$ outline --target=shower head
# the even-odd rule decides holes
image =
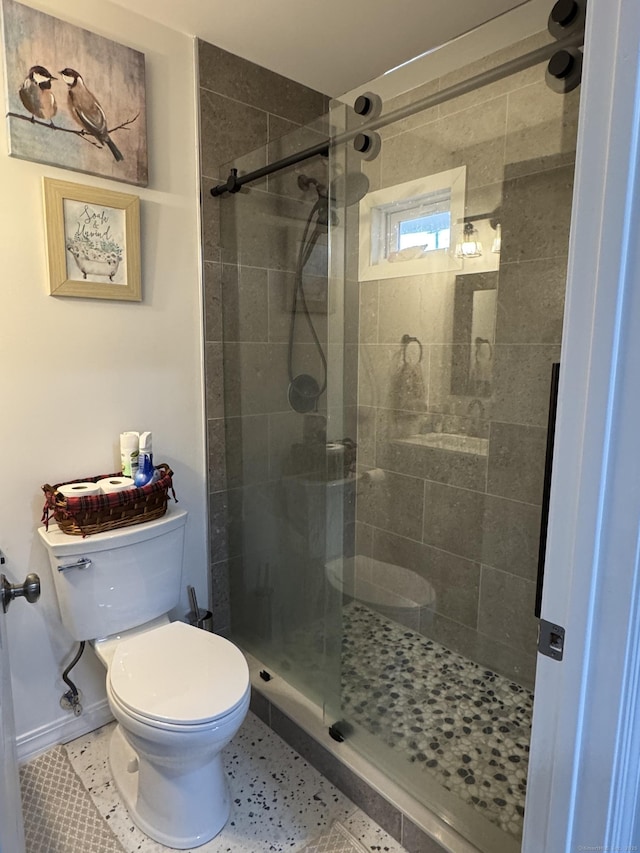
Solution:
[[[334,204],[350,206],[357,203],[365,196],[369,189],[369,180],[365,174],[360,172],[351,172],[346,174],[339,175],[331,181],[329,188],[312,177],[303,174],[298,176],[298,185],[304,192],[312,186],[316,189],[319,199],[325,199]]]
[[[367,193],[369,189],[369,179],[363,172],[350,172],[346,174],[339,175],[331,182],[329,195],[332,201],[341,205],[350,206],[359,202]]]

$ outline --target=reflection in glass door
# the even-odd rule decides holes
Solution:
[[[342,102],[313,127],[298,128],[269,147],[270,162],[331,138],[330,151],[256,182],[221,204],[227,492],[223,509],[229,524],[232,631],[238,643],[324,709],[325,720],[409,793],[486,853],[514,853],[519,849],[524,808],[536,655],[535,589],[551,367],[560,354],[579,89],[562,94],[546,85],[545,64],[554,43],[544,19],[537,31],[470,64],[474,33],[424,59],[419,87],[389,96],[375,128],[382,142],[377,157],[365,159],[351,145],[359,118]],[[464,82],[533,52],[537,60],[478,88]],[[233,164],[250,173],[258,154]],[[462,95],[439,97],[457,85]]]
[[[335,171],[362,169],[371,187],[357,214],[341,209],[332,232],[332,245],[345,246],[332,270],[337,281],[344,263],[344,294],[329,293],[346,308],[330,316],[329,338],[339,339],[331,318],[344,325],[344,348],[333,354],[351,383],[344,386],[343,410],[357,409],[356,523],[354,551],[331,563],[330,582],[343,592],[340,681],[334,683],[327,718],[345,726],[350,741],[477,846],[490,852],[519,850],[524,810],[536,655],[535,588],[551,370],[560,353],[579,89],[560,95],[545,83],[545,63],[535,66],[380,128],[381,152],[373,162],[360,161],[348,142],[334,160]],[[385,104],[384,114],[551,42],[543,22],[539,33],[470,65],[465,65]],[[353,119],[343,105],[335,104],[331,122],[344,134]]]

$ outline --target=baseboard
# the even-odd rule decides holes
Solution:
[[[71,714],[19,736],[16,741],[18,763],[23,764],[54,746],[65,743],[90,732],[112,721],[113,717],[109,708],[107,698],[83,708],[82,714],[77,717]]]

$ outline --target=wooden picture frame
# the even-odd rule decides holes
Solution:
[[[43,182],[48,269],[51,295],[141,302],[140,231],[139,200],[138,196],[47,178]]]

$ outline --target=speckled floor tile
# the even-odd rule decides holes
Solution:
[[[84,736],[66,744],[65,748],[75,770],[81,777],[87,788],[98,788],[111,779],[108,764],[108,747],[112,731],[115,724],[111,724],[100,728]]]
[[[224,752],[233,803],[231,818],[222,832],[214,840],[196,849],[201,853],[279,853],[300,850],[327,831],[334,820],[339,820],[356,837],[372,850],[386,834],[371,821],[342,794],[250,712],[241,730]],[[168,849],[143,834],[133,825],[110,778],[107,758],[109,741],[114,723],[67,744],[67,752],[76,771],[82,778],[95,804],[128,853],[159,853]],[[390,853],[402,853],[402,847],[389,847]]]

